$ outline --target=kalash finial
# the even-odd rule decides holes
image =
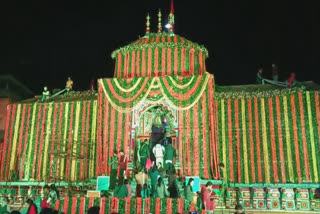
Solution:
[[[158,32],[161,32],[162,30],[161,15],[162,17],[161,11],[159,8],[158,17]]]
[[[146,23],[146,31],[145,36],[148,36],[150,32],[150,17],[148,12],[146,19],[147,20]]]
[[[171,0],[171,5],[169,17],[169,21],[167,25],[166,24],[166,28],[168,28],[169,32],[173,34],[174,34],[174,7],[173,0]]]

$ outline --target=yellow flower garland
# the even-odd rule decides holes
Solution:
[[[292,182],[294,182],[294,176],[292,162],[291,146],[290,137],[289,123],[288,114],[288,110],[287,97],[284,96],[283,99],[284,114],[285,120],[285,126],[286,138],[287,150],[287,154],[289,170],[289,180]]]
[[[188,87],[192,82],[195,76],[193,75],[190,80],[189,82],[184,85],[181,85],[176,82],[175,81],[171,76],[168,76],[174,86],[180,89],[184,89]],[[200,77],[199,75],[198,79]]]
[[[316,160],[317,159],[316,154],[315,148],[314,133],[312,122],[311,104],[310,101],[310,91],[306,92],[307,104],[308,117],[309,125],[310,136],[311,146],[312,154],[312,158],[314,173],[314,181],[317,183],[319,180],[318,176],[318,172]]]
[[[245,100],[243,98],[241,99],[242,119],[243,140],[243,144],[244,162],[244,167],[245,179],[245,183],[249,183],[249,178],[248,161],[247,144],[246,121],[245,103]]]
[[[47,160],[49,156],[48,152],[49,144],[49,139],[51,135],[48,133],[50,132],[52,119],[51,119],[53,111],[53,108],[52,103],[49,103],[48,106],[48,117],[46,127],[46,132],[45,143],[44,154],[43,167],[42,171],[43,177],[44,180],[47,176],[47,168],[48,160]],[[52,143],[51,141],[50,145]],[[49,165],[50,167],[50,162]]]
[[[264,130],[262,134],[263,134],[263,139],[262,137],[263,143],[264,161],[265,175],[265,179],[266,183],[270,183],[269,159],[268,152],[268,143],[266,129],[267,131],[266,126],[265,103],[264,98],[261,98],[261,110],[262,126],[262,130]]]
[[[135,84],[135,85],[128,89],[123,88],[119,83],[117,79],[118,78],[114,78],[114,82],[118,89],[122,91],[123,92],[127,92],[125,93],[130,92],[131,92],[136,89],[136,88],[140,83],[142,79],[143,78],[139,78]]]
[[[15,157],[16,156],[17,142],[18,135],[20,130],[19,129],[19,125],[21,113],[21,104],[20,104],[18,105],[17,106],[17,110],[16,114],[17,116],[15,120],[14,130],[14,134],[12,144],[11,157]],[[16,158],[10,158],[10,170],[14,170],[15,166],[14,168]]]

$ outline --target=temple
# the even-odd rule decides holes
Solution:
[[[84,190],[95,190],[98,176],[110,176],[112,168],[108,163],[115,151],[123,150],[127,158],[127,176],[132,178],[139,167],[143,167],[138,157],[138,150],[145,139],[149,141],[150,151],[165,138],[171,141],[176,154],[173,164],[177,174],[182,179],[190,177],[199,178],[201,186],[210,180],[214,185],[214,197],[217,213],[224,209],[232,210],[237,204],[241,204],[247,212],[288,211],[303,211],[315,213],[320,211],[319,177],[320,173],[320,124],[319,87],[311,83],[303,83],[291,89],[270,85],[228,86],[216,86],[213,75],[206,70],[207,48],[174,33],[174,17],[172,13],[169,31],[163,31],[160,24],[156,33],[150,32],[149,18],[145,35],[132,43],[118,49],[112,53],[115,65],[113,78],[103,78],[98,80],[98,91],[75,92],[73,91],[56,96],[43,102],[33,99],[11,104],[7,108],[7,114],[4,140],[0,157],[0,194],[12,198],[14,204],[18,204],[26,197],[41,198],[43,184],[54,183],[61,188],[61,197],[56,207],[65,213],[86,213],[88,208],[95,204],[100,206],[101,213],[117,212],[122,213],[130,213],[134,210],[138,213],[174,213],[197,209],[195,204],[187,205],[183,198],[152,199],[130,198],[121,199],[110,197],[89,197]]]

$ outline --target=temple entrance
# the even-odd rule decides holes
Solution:
[[[141,109],[135,111],[133,118],[137,119],[133,122],[135,135],[134,139],[135,143],[132,145],[133,155],[132,159],[134,164],[136,168],[141,168],[141,161],[138,153],[141,146],[146,143],[149,151],[149,157],[152,162],[156,163],[156,158],[154,154],[153,149],[157,144],[159,144],[165,147],[167,144],[172,143],[173,147],[177,150],[177,136],[178,132],[177,125],[177,114],[176,110],[171,108],[164,104],[152,104],[146,105]]]

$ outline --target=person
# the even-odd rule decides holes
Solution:
[[[5,196],[4,196],[0,202],[0,214],[7,212],[11,213],[10,212],[11,210],[9,204],[9,198]]]
[[[96,78],[92,77],[89,88],[89,90],[94,91],[95,87],[95,79]]]
[[[157,181],[159,177],[163,177],[162,176],[159,171],[158,171],[156,166],[155,165],[152,167],[153,168],[149,170],[149,176],[151,180],[151,192],[154,197],[155,193],[155,188],[157,184]]]
[[[164,146],[163,146],[159,143],[157,143],[153,148],[153,153],[156,159],[156,162],[157,166],[159,162],[160,163],[163,165],[163,159],[165,150]]]
[[[224,177],[224,163],[220,163],[219,166],[220,175],[221,183],[221,196],[224,197],[225,195],[225,191],[227,187],[226,179]]]
[[[147,183],[148,179],[148,175],[146,173],[145,169],[142,168],[139,173],[136,173],[135,176],[136,184],[137,182],[136,189],[136,195],[137,197],[141,197],[141,191],[142,189],[144,184]]]
[[[194,201],[193,200],[194,193],[193,192],[193,188],[194,180],[193,178],[189,178],[188,183],[185,187],[184,190],[184,195],[186,200],[190,202]]]
[[[263,72],[263,68],[259,68],[257,73],[256,80],[257,85],[258,84],[262,84],[263,83],[262,79],[263,80],[262,74]]]
[[[290,75],[289,79],[288,80],[288,88],[292,88],[295,84],[294,81],[295,83],[295,73],[292,72]]]
[[[54,211],[54,210],[50,208],[46,208],[46,209],[41,210],[40,214],[56,214],[57,212],[58,211]]]
[[[125,179],[124,182],[125,186],[126,185],[128,193],[128,197],[131,197],[133,193],[133,189],[131,185],[129,180],[127,179]]]
[[[44,102],[47,100],[48,100],[50,93],[48,90],[47,86],[44,86],[44,91],[43,89],[41,100],[39,101]]]
[[[148,140],[146,138],[142,143],[142,144],[139,149],[139,153],[137,154],[139,154],[140,166],[144,168],[146,167],[147,160],[150,156],[150,152],[148,144]]]
[[[108,165],[111,165],[110,184],[110,190],[114,190],[116,181],[117,179],[118,162],[117,151],[114,151],[113,155],[110,160],[109,159]]]
[[[125,174],[127,165],[127,159],[125,155],[123,150],[120,150],[119,166],[119,179],[121,184],[122,184],[125,178]]]
[[[50,187],[50,191],[48,196],[47,203],[50,204],[50,208],[53,209],[55,209],[56,202],[59,198],[59,194],[57,189],[56,188],[54,184],[51,184]]]
[[[202,194],[202,198],[203,206],[207,214],[213,214],[214,210],[214,200],[212,199],[211,198],[212,183],[209,181],[208,183],[207,181],[206,187],[203,189]]]
[[[34,204],[33,200],[29,198],[30,199],[26,199],[28,200],[26,201],[28,205],[29,205],[28,210],[26,214],[37,214],[38,212],[37,206]]]
[[[241,204],[237,204],[235,208],[235,210],[236,210],[234,214],[245,214],[245,212],[243,210],[243,206]]]
[[[163,183],[163,181],[161,177],[159,177],[157,181],[157,184],[155,190],[155,197],[158,198],[164,198],[168,195],[166,187]]]
[[[177,182],[175,173],[173,173],[169,170],[167,170],[168,180],[168,187],[169,185],[168,189],[170,196],[170,198],[179,198],[179,188]]]
[[[122,183],[118,183],[117,181],[117,185],[114,191],[114,196],[119,198],[123,198],[128,197],[128,190],[126,184]]]
[[[73,90],[72,89],[73,85],[73,81],[72,81],[71,77],[68,77],[68,79],[66,83],[66,87],[67,91]]]
[[[163,167],[161,162],[159,162],[157,168],[158,166],[158,170],[162,176],[165,176],[165,169]]]
[[[92,206],[94,207],[90,207],[88,210],[88,214],[99,214],[100,212],[100,207],[96,206]]]
[[[172,143],[171,135],[170,131],[170,127],[167,122],[166,117],[164,117],[163,122],[164,135],[165,139],[164,137],[164,141],[163,145],[166,147],[169,143]]]
[[[272,75],[273,81],[278,81],[278,73],[279,75],[278,66],[274,63],[272,63]]]
[[[142,190],[141,191],[141,197],[144,198],[149,198],[151,195],[151,191],[147,183],[146,182],[143,186]]]
[[[43,210],[44,209],[50,208],[50,204],[48,202],[47,204],[47,199],[48,201],[50,189],[48,185],[45,185],[43,189],[44,193],[44,198],[41,202],[40,204],[40,208]]]
[[[172,142],[169,142],[167,146],[165,148],[165,153],[164,157],[165,163],[165,169],[168,170],[173,171],[174,169],[173,161],[176,156],[176,152],[172,145]]]

